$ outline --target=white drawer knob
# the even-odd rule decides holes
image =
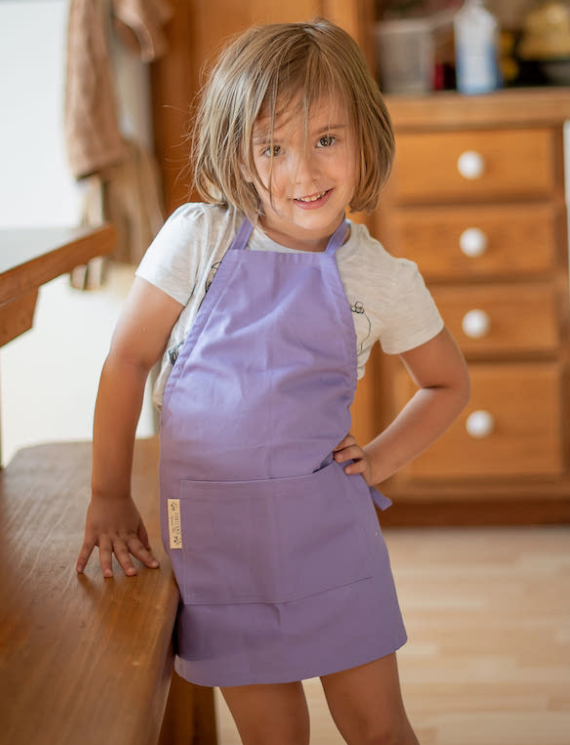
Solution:
[[[474,258],[483,255],[487,249],[488,241],[486,234],[478,228],[468,228],[461,233],[459,240],[460,249],[465,256]]]
[[[483,410],[477,410],[468,416],[465,426],[468,433],[472,438],[482,439],[487,437],[494,431],[494,419],[490,412]]]
[[[462,329],[465,335],[473,339],[478,339],[487,335],[490,329],[491,323],[490,317],[485,311],[478,309],[474,309],[467,312],[462,319]]]
[[[480,178],[483,174],[485,170],[485,162],[483,157],[475,151],[466,151],[459,156],[457,163],[457,168],[461,176],[469,180],[475,180]]]

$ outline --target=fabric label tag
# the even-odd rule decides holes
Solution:
[[[180,514],[180,499],[168,499],[168,522],[169,526],[170,548],[173,549],[182,549],[182,540]]]

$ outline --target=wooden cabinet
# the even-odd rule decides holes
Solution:
[[[437,522],[568,520],[570,516],[569,427],[568,390],[570,355],[568,284],[568,246],[563,167],[564,158],[563,137],[564,120],[570,118],[569,90],[507,91],[486,97],[465,98],[450,93],[418,99],[388,99],[396,131],[397,154],[394,171],[380,209],[375,216],[375,231],[391,252],[416,261],[446,322],[470,364],[473,397],[465,412],[443,437],[384,486],[396,505],[384,522],[429,520],[430,510],[438,515]],[[383,384],[380,400],[366,399],[375,406],[375,428],[384,426],[414,393],[413,383],[397,360],[376,354],[373,363]]]
[[[406,470],[407,479],[437,481],[445,480],[466,480],[479,482],[479,489],[488,489],[489,485],[483,486],[483,482],[498,478],[521,479],[540,477],[558,477],[564,474],[564,457],[561,438],[562,420],[560,406],[562,387],[561,367],[554,362],[519,364],[485,362],[471,365],[472,398],[466,413],[450,429],[447,434],[421,455]],[[405,402],[414,391],[407,375],[402,371],[395,378],[395,398],[401,403]]]

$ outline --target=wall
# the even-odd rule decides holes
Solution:
[[[68,0],[1,0],[0,5],[0,99],[2,106],[0,125],[0,228],[77,224],[80,216],[80,192],[68,170],[62,129]],[[2,439],[2,460],[5,464],[18,448],[44,441],[90,439],[97,382],[115,322],[132,278],[133,267],[114,267],[108,284],[100,291],[82,292],[71,289],[67,277],[56,279],[41,289],[33,329],[0,350],[0,388]],[[137,434],[144,437],[152,432],[151,406],[148,395]],[[132,130],[136,125],[130,120],[127,125]],[[140,106],[140,96],[134,104]]]
[[[65,56],[65,33],[67,18],[67,0],[3,0],[0,5],[0,99],[2,106],[0,149],[0,227],[37,223],[45,225],[73,224],[78,217],[79,199],[76,187],[67,169],[61,126]]]
[[[535,0],[487,0],[486,5],[498,18],[502,25],[509,28],[518,28],[522,27],[522,20],[527,12],[536,4]]]

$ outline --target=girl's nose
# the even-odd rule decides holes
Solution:
[[[301,154],[299,156],[292,165],[292,174],[291,174],[293,183],[300,185],[307,184],[311,184],[315,180],[317,173],[317,164],[313,154],[309,151]]]

